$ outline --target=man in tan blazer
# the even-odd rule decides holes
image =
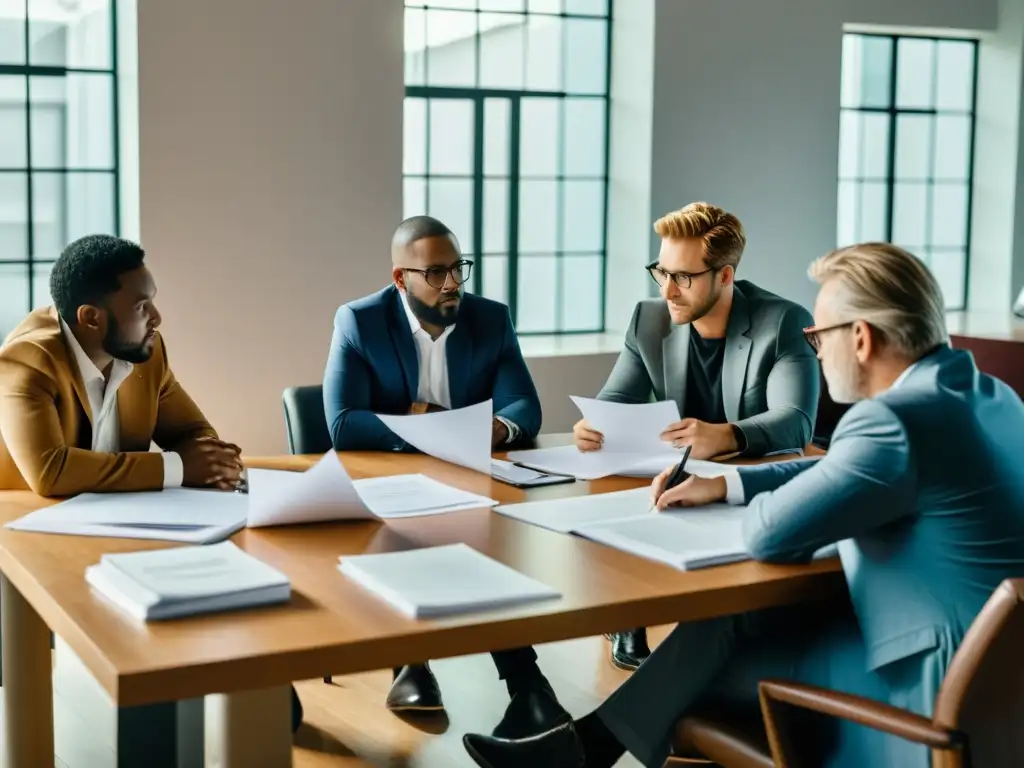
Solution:
[[[230,488],[240,479],[239,448],[222,441],[169,369],[164,342],[156,331],[162,319],[154,304],[155,287],[139,246],[116,237],[95,234],[69,244],[54,266],[50,284],[55,306],[34,311],[7,337],[0,351],[0,489],[30,489],[44,496],[68,496],[87,491],[136,491],[178,486]],[[164,452],[149,451],[154,441]]]

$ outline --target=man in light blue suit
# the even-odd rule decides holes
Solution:
[[[801,562],[825,545],[837,542],[853,605],[824,610],[776,610],[679,625],[622,687],[591,715],[531,739],[514,741],[467,735],[466,746],[479,765],[494,768],[516,765],[609,768],[627,750],[651,768],[666,761],[673,724],[695,705],[713,702],[756,708],[758,680],[777,676],[883,701],[928,716],[951,659],[982,605],[1002,579],[1024,575],[1024,471],[1019,450],[1024,442],[1024,403],[1007,385],[978,371],[969,353],[948,347],[941,292],[932,274],[911,255],[889,244],[866,244],[837,251],[815,262],[811,273],[822,285],[807,338],[820,357],[830,393],[837,402],[856,402],[841,421],[825,458],[739,469],[723,478],[692,478],[665,492],[666,472],[651,488],[659,508],[724,501],[749,504],[743,531],[751,556],[768,562]],[[930,763],[927,749],[849,722],[815,723],[800,739],[815,754],[807,765],[925,767]]]
[[[323,385],[325,414],[335,450],[412,450],[380,420],[376,414],[405,414],[458,408],[493,400],[492,446],[537,436],[541,422],[541,408],[536,390],[521,353],[506,305],[462,292],[473,263],[461,257],[457,238],[441,221],[419,215],[401,223],[392,237],[393,284],[374,294],[342,306],[336,314],[335,327]],[[510,736],[536,732],[570,719],[537,664],[535,650],[525,647],[491,653],[501,679],[505,682],[512,701],[494,734]],[[440,688],[427,662],[396,668],[387,700],[387,708],[397,712],[443,710]]]

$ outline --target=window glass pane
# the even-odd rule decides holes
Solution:
[[[442,221],[455,235],[464,251],[472,250],[473,236],[473,184],[471,180],[451,179],[434,179],[429,180],[429,191],[428,214]]]
[[[519,252],[549,252],[557,251],[558,183],[554,181],[533,181],[525,180],[520,183],[519,210]]]
[[[842,246],[852,244],[857,241],[857,229],[856,225],[859,205],[859,184],[851,181],[840,181],[839,186],[838,198],[837,239],[837,245]]]
[[[845,35],[843,40],[841,104],[847,107],[890,107],[890,90],[892,51],[892,42],[891,38],[856,35]]]
[[[426,151],[427,135],[426,116],[427,104],[426,99],[406,97],[404,101],[403,144],[403,172],[407,174],[424,174],[426,170]]]
[[[508,257],[504,254],[498,255],[486,255],[482,257],[482,294],[487,298],[507,304],[508,300]]]
[[[965,251],[960,249],[950,250],[943,250],[932,251],[929,257],[928,264],[941,288],[947,309],[962,309],[965,302],[965,294],[966,258]]]
[[[859,241],[883,241],[888,239],[886,230],[887,198],[887,184],[882,182],[866,182],[861,185],[860,193],[860,204]]]
[[[508,235],[508,203],[510,180],[485,180],[484,185],[483,246],[485,253],[506,252],[509,248]]]
[[[564,149],[564,174],[568,176],[603,176],[605,171],[605,103],[603,99],[593,98],[567,98],[564,102],[563,111],[564,117],[562,145]]]
[[[897,108],[929,108],[933,106],[933,91],[935,43],[931,40],[902,38],[898,41],[897,52]]]
[[[33,206],[34,257],[43,260],[54,260],[68,243],[87,234],[115,232],[115,194],[113,174],[103,173],[33,173]]]
[[[49,285],[50,272],[52,272],[53,262],[45,263],[33,263],[33,270],[32,303],[32,310],[53,304],[50,292]]]
[[[941,115],[936,118],[935,138],[934,177],[939,179],[965,180],[968,175],[969,165],[971,116]]]
[[[937,109],[971,110],[973,102],[973,88],[975,57],[975,43],[963,41],[940,41],[937,46],[938,66],[938,75],[936,105]]]
[[[559,330],[570,331],[600,331],[602,296],[601,292],[603,266],[600,254],[582,256],[565,256],[560,259],[561,270],[560,289],[561,293]]]
[[[953,184],[936,184],[932,189],[932,234],[931,243],[935,246],[966,246],[967,192],[967,185]]]
[[[568,93],[604,93],[606,88],[607,58],[607,22],[603,20],[577,19],[566,19],[565,82],[564,90]]]
[[[426,42],[426,18],[425,11],[418,9],[406,9],[404,16],[404,39],[405,85],[425,85],[426,56],[425,52]]]
[[[568,180],[563,183],[563,213],[562,220],[563,232],[561,249],[567,251],[600,251],[603,245],[604,228],[603,224],[604,198],[604,184],[599,181],[576,181]]]
[[[408,218],[412,216],[424,214],[427,210],[426,199],[426,180],[422,178],[407,178],[403,179],[403,218]]]
[[[850,179],[859,176],[860,171],[861,139],[861,113],[849,110],[843,110],[840,115],[839,164],[839,177],[843,179]]]
[[[933,116],[905,115],[897,116],[896,159],[896,179],[926,179],[930,174],[932,124]]]
[[[533,90],[557,91],[562,90],[563,28],[563,18],[547,16],[531,16],[527,22],[526,71],[526,89]]]
[[[479,0],[479,9],[486,11],[490,10],[509,11],[525,11],[525,0]]]
[[[28,258],[28,225],[27,194],[28,182],[26,173],[0,173],[0,260],[20,260]]]
[[[553,254],[522,256],[518,261],[517,297],[518,301],[518,316],[516,326],[518,332],[523,333],[536,332],[549,333],[557,331],[556,258]]]
[[[511,108],[509,99],[500,99],[493,98],[485,100],[484,108],[484,175],[507,175],[509,171],[510,141],[510,116]]]
[[[431,174],[460,174],[469,175],[473,173],[474,150],[473,146],[474,130],[474,103],[467,99],[431,99],[429,105],[430,114],[429,143],[429,170]]]
[[[524,81],[524,61],[526,17],[507,14],[481,14],[479,18],[480,24],[480,87],[489,88],[522,89]]]
[[[521,103],[520,162],[520,174],[527,176],[554,176],[558,174],[558,146],[560,107],[559,99],[543,98],[538,99],[524,98]]]
[[[893,241],[911,249],[928,242],[927,223],[927,202],[928,186],[924,183],[896,183],[894,193]]]
[[[864,177],[876,179],[887,178],[889,169],[889,133],[891,121],[889,115],[865,113],[862,116],[862,129],[863,151],[861,158],[862,166],[859,173]]]
[[[32,65],[42,65],[77,68],[111,69],[112,35],[110,0],[84,0],[75,3],[57,2],[53,0],[29,0],[29,21],[30,57]]]
[[[49,77],[33,77],[30,81],[32,136],[32,164],[39,167],[62,167],[108,169],[114,166],[113,137],[113,81],[111,75],[86,75],[72,73],[63,78]]]
[[[24,43],[25,27],[24,13],[25,9],[24,0],[0,0],[0,64],[26,64],[26,55]]]
[[[528,10],[532,12],[545,13],[561,13],[563,10],[563,0],[527,0],[528,6]]]
[[[565,9],[566,13],[592,15],[607,15],[608,11],[608,0],[565,0]]]
[[[23,318],[28,313],[29,293],[27,264],[0,264],[0,338],[6,337]]]
[[[440,10],[426,10],[427,80],[428,85],[471,86],[476,85],[476,14],[471,12]]]
[[[22,76],[0,76],[0,168],[24,168],[27,164],[26,141],[26,78]],[[4,6],[0,5],[0,14]],[[4,23],[0,18],[0,26]]]

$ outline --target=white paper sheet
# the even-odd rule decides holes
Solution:
[[[569,475],[584,480],[592,480],[614,475],[620,475],[645,462],[662,465],[658,472],[675,462],[679,462],[681,452],[659,453],[655,457],[626,453],[612,452],[606,449],[585,453],[578,450],[574,445],[551,448],[537,449],[508,452],[508,458],[525,466],[545,472]],[[644,469],[649,465],[643,464]]]
[[[490,474],[491,441],[493,414],[492,400],[464,408],[417,415],[378,415],[382,422],[402,439],[423,453],[485,474]]]
[[[496,506],[494,511],[509,517],[558,532],[569,533],[582,526],[631,518],[649,513],[652,505],[650,491],[646,487],[626,491],[550,500]]]
[[[678,407],[674,400],[639,404],[626,404],[573,396],[571,398],[591,427],[604,436],[602,451],[634,455],[644,457],[662,454],[670,457],[678,451],[659,437],[666,428],[680,420]]]
[[[248,502],[244,495],[229,492],[180,488],[170,488],[161,491],[99,494],[87,493],[33,512],[6,525],[13,530],[76,535],[164,540],[192,543],[208,543],[226,538],[245,525]]]
[[[392,518],[439,514],[447,512],[494,506],[499,502],[490,498],[461,490],[420,474],[403,475],[360,479],[354,483],[357,492],[370,510],[381,518]]]
[[[413,618],[439,616],[504,607],[559,597],[560,592],[480,553],[462,543],[400,552],[342,557],[339,570],[346,576]]]
[[[257,469],[248,469],[248,527],[257,527],[342,520],[356,520],[375,519],[376,515],[364,503],[336,453],[328,452],[314,466],[304,472],[293,472]]]
[[[647,458],[618,473],[623,476],[643,478],[654,478],[666,469],[677,464],[680,457],[667,457],[660,455]],[[686,464],[686,471],[691,474],[706,478],[722,476],[733,467],[719,462],[689,458]]]

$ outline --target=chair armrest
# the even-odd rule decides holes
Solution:
[[[775,713],[771,711],[776,702],[851,721],[939,750],[953,750],[962,747],[966,740],[962,732],[938,727],[929,719],[896,707],[870,699],[816,687],[781,681],[765,680],[758,685],[763,713],[770,732],[776,730]]]

